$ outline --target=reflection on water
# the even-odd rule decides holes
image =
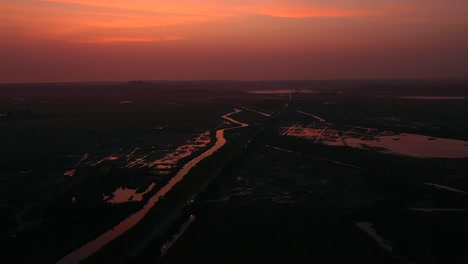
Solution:
[[[141,193],[137,193],[133,196],[132,201],[141,201],[143,200],[143,196],[148,193],[153,189],[154,189],[154,188],[156,184],[153,181],[153,183],[149,185],[147,189],[143,192]]]
[[[205,132],[192,139],[188,140],[187,143],[179,147],[165,156],[161,158],[154,160],[149,160],[154,153],[154,150],[148,154],[144,154],[141,156],[136,155],[135,152],[139,149],[137,148],[127,156],[127,161],[129,161],[126,166],[128,168],[139,168],[148,167],[155,168],[158,173],[162,175],[166,175],[170,173],[173,168],[177,167],[179,161],[187,157],[191,156],[195,152],[199,150],[208,146],[211,141],[210,135],[210,131],[205,131]],[[131,161],[129,160],[134,159]]]
[[[73,176],[76,170],[77,169],[71,169],[73,170],[69,170],[64,172],[64,176],[68,176],[69,177]]]
[[[116,189],[113,193],[111,197],[107,196],[104,196],[104,200],[112,204],[116,204],[130,202],[134,201],[135,202],[142,201],[143,199],[143,195],[147,194],[149,192],[155,187],[155,183],[152,183],[144,192],[138,193],[137,194],[137,189],[125,188],[120,187]]]
[[[384,131],[382,132],[372,128],[356,127],[346,128],[343,126],[328,124],[324,126],[296,124],[292,126],[282,128],[281,134],[285,136],[291,136],[304,138],[312,140],[316,143],[320,143],[332,146],[346,146],[363,149],[374,148],[383,152],[401,155],[428,158],[463,158],[468,157],[468,141],[443,138],[436,138],[423,135],[403,133],[404,134],[396,134],[392,132]]]
[[[129,202],[136,193],[137,190],[136,189],[132,189],[119,187],[119,188],[114,191],[113,194],[112,198],[107,201],[108,202],[113,204]]]
[[[400,134],[396,136],[382,136],[375,139],[375,140],[363,143],[357,140],[353,140],[350,142],[352,147],[358,147],[361,143],[365,146],[388,148],[391,152],[398,154],[411,156],[424,157],[459,158],[468,157],[468,152],[467,141],[458,140],[441,138],[430,138],[426,136],[413,134]]]
[[[224,137],[224,132],[228,130],[246,127],[250,124],[240,122],[230,117],[232,115],[242,111],[236,108],[235,111],[222,116],[222,118],[238,126],[216,130],[216,141],[213,146],[201,154],[185,164],[175,176],[164,186],[150,198],[141,210],[131,215],[114,227],[87,244],[67,255],[58,262],[63,264],[78,263],[89,257],[110,242],[129,230],[143,219],[153,206],[158,202],[160,198],[167,194],[172,188],[188,174],[190,170],[200,162],[214,153],[223,146],[225,145],[226,141]]]

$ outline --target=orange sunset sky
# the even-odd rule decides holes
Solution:
[[[146,80],[188,80],[211,79],[253,80],[282,79],[435,78],[468,78],[468,0],[263,0],[168,0],[0,0],[0,82],[47,82],[108,80],[117,81],[141,79]]]

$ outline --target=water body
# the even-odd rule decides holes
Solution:
[[[468,157],[468,141],[431,137],[424,135],[404,133],[398,134],[386,131],[380,132],[373,128],[353,127],[348,130],[343,130],[340,125],[327,124],[327,126],[320,127],[309,125],[296,124],[288,127],[283,127],[281,134],[285,136],[291,136],[303,138],[314,141],[314,143],[320,143],[331,146],[345,146],[364,149],[375,148],[382,152],[393,154],[425,158],[464,158]]]
[[[124,203],[129,202],[135,202],[142,201],[143,199],[143,195],[147,194],[149,192],[154,188],[156,184],[152,182],[144,192],[140,193],[138,193],[136,189],[126,188],[120,187],[115,190],[112,195],[112,198],[109,199],[109,197],[105,198],[104,200],[109,203],[114,204]]]
[[[141,210],[129,216],[113,228],[109,230],[92,241],[89,242],[80,248],[72,252],[56,263],[62,264],[69,264],[78,263],[84,260],[99,250],[113,240],[117,238],[140,222],[153,207],[154,207],[161,197],[168,193],[171,189],[187,175],[191,169],[204,159],[210,156],[227,143],[223,133],[228,130],[246,127],[250,124],[240,122],[230,117],[232,115],[240,112],[243,110],[235,109],[234,111],[222,116],[222,118],[239,126],[220,129],[216,131],[216,142],[212,147],[185,164],[177,174],[163,187],[153,196],[148,201]]]
[[[64,176],[70,177],[73,176],[76,170],[77,169],[71,169],[73,170],[69,170],[64,172]]]
[[[211,142],[210,133],[208,130],[194,139],[187,142],[187,144],[180,146],[175,150],[166,155],[166,156],[156,160],[151,161],[147,161],[147,158],[154,154],[154,150],[149,154],[140,157],[132,161],[125,166],[129,168],[132,167],[137,167],[141,168],[146,167],[152,167],[157,169],[164,174],[166,170],[166,172],[170,172],[169,169],[176,166],[181,159],[191,156],[194,152],[200,150],[198,149],[204,148]],[[159,166],[163,166],[162,168],[158,168]],[[126,159],[129,161],[129,158]]]
[[[415,134],[408,134],[404,133],[393,136],[380,136],[373,140],[363,140],[355,139],[347,141],[350,146],[357,147],[362,146],[376,147],[388,149],[390,153],[427,158],[463,158],[468,157],[468,141],[443,138],[430,138],[427,136]]]

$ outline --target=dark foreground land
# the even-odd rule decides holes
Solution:
[[[214,145],[218,128],[234,128],[225,131],[226,144],[198,164],[157,203],[139,223],[87,259],[85,263],[418,263],[468,263],[468,81],[285,81],[281,82],[154,82],[0,85],[0,222],[0,263],[54,263],[99,236],[142,208],[182,167]],[[250,125],[241,128],[234,121]],[[222,117],[230,112],[231,120]]]

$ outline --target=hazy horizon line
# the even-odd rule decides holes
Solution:
[[[305,82],[328,81],[397,81],[468,81],[468,77],[461,77],[459,78],[352,78],[320,79],[260,79],[256,80],[228,79],[195,79],[187,80],[165,79],[149,79],[147,80],[143,79],[121,80],[120,81],[114,80],[93,80],[71,81],[48,81],[26,82],[0,82],[0,85],[13,84],[75,84],[80,83],[84,84],[99,83],[120,83],[143,82],[149,83],[166,82]]]

